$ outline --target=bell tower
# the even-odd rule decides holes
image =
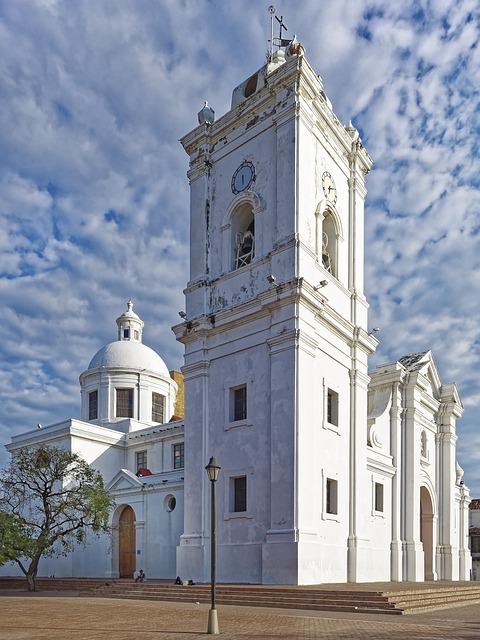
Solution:
[[[186,319],[173,329],[185,348],[186,430],[185,525],[177,557],[179,574],[200,581],[209,580],[209,484],[204,467],[212,455],[222,467],[217,485],[217,560],[219,581],[299,584],[354,580],[361,557],[362,523],[356,515],[356,499],[367,485],[357,460],[366,443],[367,359],[377,343],[367,332],[367,304],[363,292],[365,176],[373,164],[353,125],[343,126],[335,116],[320,79],[306,60],[302,45],[295,39],[270,54],[268,63],[233,90],[231,110],[217,120],[207,104],[199,114],[199,125],[180,141],[190,158],[190,279],[185,290]]]

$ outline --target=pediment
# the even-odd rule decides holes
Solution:
[[[400,364],[408,371],[412,373],[417,373],[424,377],[430,387],[429,391],[433,397],[439,400],[441,395],[441,381],[431,350],[406,356],[405,356],[399,360]]]
[[[142,481],[132,472],[125,469],[121,469],[114,477],[107,486],[107,490],[113,492],[132,489],[137,489],[142,487],[143,485]]]

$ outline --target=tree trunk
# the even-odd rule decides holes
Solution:
[[[36,583],[35,576],[29,573],[27,573],[26,576],[28,587],[28,591],[36,591]]]
[[[30,564],[26,573],[26,577],[28,586],[28,591],[36,591],[36,580],[38,568],[39,558],[35,558]]]

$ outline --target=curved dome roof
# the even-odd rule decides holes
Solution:
[[[101,367],[119,367],[127,369],[137,369],[141,370],[145,369],[169,377],[168,368],[160,356],[152,349],[141,343],[133,341],[119,340],[108,344],[97,352],[89,364],[88,370],[95,369]]]

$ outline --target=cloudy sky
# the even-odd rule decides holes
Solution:
[[[79,414],[79,376],[97,350],[117,337],[115,321],[131,296],[145,324],[144,341],[160,352],[170,369],[182,366],[182,350],[170,330],[183,306],[182,290],[188,278],[188,158],[177,140],[196,126],[197,113],[207,99],[219,117],[229,109],[232,89],[264,64],[270,29],[267,1],[243,0],[0,0],[0,412],[0,443],[8,442],[12,434]],[[300,0],[296,3],[276,0],[277,15],[283,15],[290,37],[296,32],[342,123],[352,120],[376,164],[366,180],[369,191],[366,213],[366,289],[371,305],[369,326],[381,326],[379,349],[370,366],[431,348],[443,382],[457,382],[466,410],[458,428],[459,460],[473,494],[480,498],[480,436],[477,417],[480,406],[480,291],[479,54],[480,11],[477,0]],[[6,454],[0,450],[0,467],[7,462]]]

